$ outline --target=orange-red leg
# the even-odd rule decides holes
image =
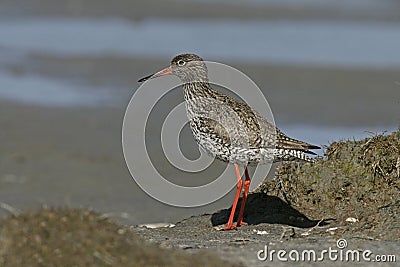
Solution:
[[[232,207],[229,219],[227,224],[224,230],[231,230],[236,228],[236,227],[233,223],[234,216],[238,200],[239,200],[240,195],[242,188],[242,183],[243,185],[242,179],[240,173],[238,164],[235,163],[234,165],[237,178],[237,189],[234,201]]]
[[[240,211],[239,216],[237,222],[237,227],[239,227],[246,224],[247,223],[242,222],[243,218],[244,211],[245,205],[247,198],[250,185],[251,181],[248,171],[247,167],[245,167],[245,174],[244,189],[244,193],[242,199]]]

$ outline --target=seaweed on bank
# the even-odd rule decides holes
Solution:
[[[327,147],[324,158],[318,158],[314,164],[285,163],[277,168],[276,177],[265,181],[258,190],[267,193],[283,197],[289,204],[310,217],[323,218],[336,218],[338,224],[344,227],[344,231],[352,235],[367,236],[374,239],[400,239],[400,127],[399,130],[390,134],[376,134],[370,138],[357,141],[342,141],[334,142]],[[356,218],[358,222],[353,224],[345,221],[348,217]]]

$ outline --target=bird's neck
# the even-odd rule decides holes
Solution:
[[[183,86],[185,100],[187,100],[201,97],[206,98],[214,98],[214,97],[217,92],[211,88],[210,84],[207,82],[201,82],[197,81],[199,82],[195,82],[185,83]]]

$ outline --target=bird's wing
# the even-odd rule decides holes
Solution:
[[[301,141],[294,139],[289,137],[277,128],[276,127],[277,137],[277,148],[282,149],[289,149],[302,151],[309,154],[316,154],[313,152],[309,150],[311,149],[320,149],[320,147]]]
[[[239,101],[229,96],[218,93],[218,101],[222,102],[230,107],[232,111],[236,113],[236,123],[245,136],[247,140],[247,145],[249,148],[274,147],[276,142],[274,137],[276,137],[275,126],[244,102]]]
[[[241,129],[240,131],[244,132],[247,143],[249,148],[268,148],[275,147],[279,149],[298,150],[310,154],[316,154],[309,149],[319,149],[320,147],[301,141],[291,138],[286,135],[264,117],[245,103],[239,101],[234,98],[215,91],[215,94],[218,101],[227,105],[239,116],[235,117],[241,120],[241,122],[237,122]],[[208,133],[219,140],[224,142],[227,144],[231,144],[231,138],[224,125],[213,120],[205,118],[203,118],[201,123],[208,127],[207,128]],[[226,114],[221,114],[222,118],[224,116],[229,119],[232,119],[232,116],[226,116]]]
[[[302,151],[309,154],[316,154],[309,149],[320,149],[320,147],[301,141],[294,139],[289,137],[280,130],[263,116],[258,112],[246,104],[238,101],[235,99],[231,99],[236,112],[240,114],[243,113],[242,118],[244,118],[245,126],[249,136],[249,146],[258,148],[263,147],[269,147],[274,146],[279,149],[286,149],[297,150]]]

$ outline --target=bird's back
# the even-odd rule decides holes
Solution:
[[[288,137],[265,118],[245,103],[239,101],[234,98],[214,90],[206,84],[198,83],[200,84],[188,84],[184,85],[184,94],[186,103],[186,107],[192,131],[195,138],[199,145],[211,155],[225,161],[237,163],[252,164],[289,160],[294,160],[313,161],[305,154],[315,154],[308,149],[314,149],[318,147]]]

